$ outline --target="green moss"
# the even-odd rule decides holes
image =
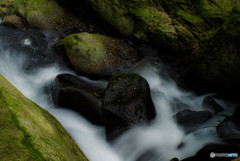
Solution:
[[[218,26],[222,24],[228,17],[229,12],[231,11],[234,6],[236,2],[235,0],[201,0],[200,3],[196,3],[199,4],[195,7],[197,7],[197,11],[199,11],[199,12],[204,19],[209,20],[207,21],[213,25]]]
[[[8,0],[3,0],[1,1],[0,2],[0,17],[2,17],[3,19],[4,16],[12,14],[14,10],[14,7],[12,1]]]
[[[111,1],[104,1],[90,0],[90,1],[95,9],[96,9],[100,16],[101,16],[112,25],[122,33],[122,34],[127,35],[131,35],[133,32],[134,27],[134,23],[132,19],[127,15],[128,12],[125,7],[122,1],[115,0]]]
[[[223,26],[223,28],[224,32],[225,32],[232,36],[233,37],[240,36],[240,26],[239,28],[240,22],[240,4],[235,6],[230,14],[229,20],[227,21],[226,22]]]
[[[25,97],[5,79],[0,75],[0,92],[1,90],[0,99],[0,143],[0,150],[1,160],[69,160],[70,157],[72,160],[87,161],[85,156],[73,141],[69,135],[58,121],[51,115],[45,110],[41,108],[36,104],[31,101]]]
[[[177,11],[177,15],[180,17],[181,21],[184,21],[183,24],[186,23],[188,24],[186,26],[190,28],[192,28],[193,31],[202,32],[206,30],[207,29],[207,25],[205,21],[198,16],[192,14],[188,12],[181,10],[178,13]]]
[[[213,39],[213,38],[216,33],[218,29],[214,29],[206,31],[203,35],[203,37],[206,42],[212,39]]]
[[[112,77],[108,80],[108,88],[109,88],[113,86],[117,83],[118,83],[119,80],[126,79],[126,78],[129,79],[135,79],[133,78],[139,77],[139,75],[135,73],[122,73],[118,74]]]
[[[132,61],[135,61],[135,57],[137,57],[137,54],[133,47],[126,44],[119,40],[106,36],[98,34],[91,34],[84,32],[82,33],[69,35],[58,43],[57,43],[56,47],[63,47],[68,58],[70,62],[77,71],[86,73],[91,74],[101,74],[105,75],[108,74],[112,74],[106,72],[112,71],[112,67],[120,64],[125,59],[130,63],[129,59],[132,59]]]
[[[22,18],[26,18],[31,27],[34,27],[42,29],[53,29],[57,28],[61,26],[70,25],[74,25],[78,26],[82,23],[75,16],[69,13],[66,13],[64,9],[60,6],[58,4],[55,0],[4,0],[0,2],[0,16],[2,17],[8,15],[12,15],[16,14],[22,17]]]

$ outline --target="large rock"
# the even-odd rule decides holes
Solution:
[[[67,12],[61,7],[59,6],[55,0],[46,0],[48,1],[37,0],[31,1],[33,0],[27,0],[25,8],[26,8],[25,12],[27,21],[30,25],[30,26],[35,27],[41,29],[54,29],[58,28],[62,26],[71,25],[81,25],[81,22],[74,16]]]
[[[140,76],[136,74],[119,74],[109,79],[108,88],[107,86],[106,95],[104,101],[104,116],[105,124],[107,139],[109,140],[113,140],[129,128],[141,123],[149,122],[154,118],[156,114],[154,106],[151,98],[149,86],[146,80]]]
[[[96,88],[95,86],[92,86],[88,83],[81,79],[76,76],[69,74],[61,74],[56,77],[54,86],[53,87],[53,97],[55,104],[59,105],[59,106],[71,109],[78,112],[87,119],[94,124],[99,125],[103,125],[102,108],[102,99],[104,94],[104,90],[100,88]]]
[[[240,95],[240,87],[238,82],[240,81],[239,60],[239,17],[239,8],[240,2],[235,0],[198,0],[194,1],[184,0],[133,0],[129,1],[103,0],[86,0],[82,4],[83,0],[67,0],[59,0],[65,5],[69,6],[74,10],[80,10],[80,6],[89,6],[107,22],[121,33],[129,37],[134,37],[149,43],[159,45],[167,54],[168,57],[170,53],[176,53],[171,59],[172,63],[182,70],[188,81],[185,86],[193,88],[195,87],[206,92],[218,92],[227,95],[232,91],[238,91],[236,95]]]
[[[193,59],[188,60],[193,62],[189,66],[187,70],[190,72],[185,76],[189,78],[188,84],[193,83],[193,86],[196,86],[196,82],[199,89],[203,88],[207,88],[213,91],[218,92],[229,98],[233,99],[233,96],[237,100],[240,93],[240,87],[239,83],[240,79],[240,67],[239,69],[240,61],[240,50],[239,46],[240,42],[240,30],[238,26],[240,25],[240,4],[235,6],[229,15],[229,18],[225,22],[216,32],[216,33],[201,50],[200,49]]]
[[[106,21],[123,34],[129,36],[133,36],[144,41],[164,46],[175,51],[193,51],[199,48],[199,46],[203,40],[208,38],[212,34],[213,30],[220,26],[226,20],[229,13],[237,1],[233,0],[226,1],[214,0],[200,0],[196,1],[180,0],[135,0],[127,1],[97,0],[85,0],[91,7],[95,11]],[[64,4],[78,11],[80,7],[75,6],[87,6],[82,0],[74,1],[59,0]]]
[[[212,115],[209,111],[192,111],[188,109],[186,109],[177,113],[174,117],[175,118],[177,123],[182,126],[185,132],[188,133],[194,130],[213,116]]]
[[[97,76],[106,77],[111,76],[117,74],[121,71],[123,71],[133,66],[133,64],[138,60],[138,55],[134,49],[134,48],[128,45],[117,39],[102,35],[96,34],[91,34],[84,32],[85,33],[73,34],[65,38],[55,46],[59,47],[63,47],[68,58],[70,62],[77,72],[93,76]]]
[[[88,160],[76,144],[71,138],[69,134],[57,120],[49,113],[30,100],[25,97],[14,87],[4,78],[0,74],[0,155],[1,160],[70,160],[68,159],[79,161],[86,161]]]
[[[15,15],[11,15],[9,16],[5,16],[2,22],[3,25],[13,28],[21,29],[24,30],[25,28],[25,26],[22,19],[20,19],[22,18]]]
[[[34,27],[40,29],[57,29],[70,26],[75,27],[79,27],[83,25],[83,24],[77,17],[70,13],[65,11],[55,0],[43,0],[45,1],[39,0],[5,0],[0,2],[0,17],[11,15],[15,15],[15,14],[21,17],[26,19],[28,24],[32,27]]]

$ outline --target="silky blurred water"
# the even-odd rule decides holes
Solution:
[[[8,30],[0,28],[0,73],[5,77],[27,97],[31,99],[54,115],[68,131],[89,159],[91,161],[160,161],[168,161],[175,157],[182,159],[194,154],[207,143],[216,143],[221,142],[216,132],[216,128],[217,124],[232,113],[232,109],[227,109],[215,116],[200,127],[195,131],[187,135],[183,131],[174,121],[173,115],[184,109],[189,109],[197,111],[203,110],[201,104],[204,96],[196,96],[192,93],[180,90],[174,81],[169,78],[160,76],[162,70],[161,65],[153,66],[149,62],[132,69],[132,72],[138,73],[147,80],[150,86],[152,98],[156,109],[157,115],[150,125],[142,124],[126,132],[111,145],[105,141],[105,132],[103,127],[95,126],[90,123],[77,113],[67,109],[56,108],[52,102],[51,95],[49,89],[55,78],[58,74],[65,73],[75,74],[62,63],[48,45],[38,39],[39,34],[36,34],[36,37],[28,33],[17,36],[16,40],[9,39],[7,35]],[[94,80],[81,76],[80,78],[98,87],[103,88],[107,86],[107,80]],[[221,101],[217,101],[224,107],[229,106]],[[185,145],[179,148],[180,144]]]

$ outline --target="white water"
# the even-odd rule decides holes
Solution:
[[[145,64],[145,66],[135,71],[144,77],[150,85],[152,98],[157,112],[157,116],[150,126],[148,125],[141,125],[127,132],[115,142],[112,145],[106,144],[104,128],[92,125],[78,114],[72,111],[65,109],[58,109],[54,107],[51,100],[51,96],[45,93],[44,88],[52,83],[57,75],[61,73],[74,73],[71,71],[60,68],[57,64],[53,64],[27,71],[25,70],[25,66],[28,60],[23,53],[19,53],[15,51],[0,49],[0,73],[4,76],[26,96],[31,99],[50,112],[56,117],[71,134],[73,138],[89,159],[91,161],[134,161],[139,158],[143,154],[152,153],[146,160],[151,161],[167,161],[175,157],[182,159],[194,154],[198,150],[205,144],[211,142],[219,142],[216,132],[212,129],[216,126],[216,119],[212,119],[205,124],[197,132],[186,135],[176,124],[172,118],[174,114],[182,109],[178,107],[178,103],[186,105],[184,108],[190,108],[197,111],[201,110],[201,103],[204,96],[197,97],[190,93],[181,91],[173,81],[169,79],[164,79],[158,74],[161,69]],[[101,87],[106,86],[106,81],[92,81],[86,78],[83,78]],[[184,147],[180,149],[176,148],[182,143],[184,143]],[[223,120],[221,114],[218,119]]]

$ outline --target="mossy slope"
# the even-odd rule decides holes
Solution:
[[[17,15],[23,17],[21,18],[25,18],[30,26],[33,27],[41,29],[56,29],[60,27],[71,26],[80,26],[84,24],[76,17],[70,13],[66,12],[55,0],[5,0],[0,2],[0,17],[3,17],[2,18],[7,15]]]
[[[148,42],[167,47],[176,52],[184,52],[188,51],[192,52],[198,50],[205,39],[211,37],[210,33],[222,25],[237,2],[238,1],[232,0],[159,0],[133,0],[129,1],[123,0],[85,0],[102,18],[123,34],[127,36],[132,36],[145,41]]]
[[[55,161],[63,160],[86,161],[88,160],[70,136],[62,126],[52,115],[24,96],[2,76],[0,74],[0,156],[2,161],[17,160],[35,160],[33,161],[42,160],[57,160]]]

